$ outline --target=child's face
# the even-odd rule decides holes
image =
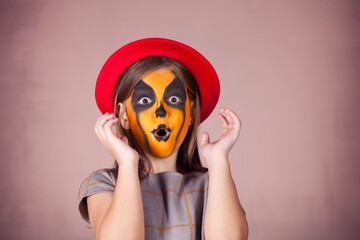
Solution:
[[[147,152],[156,157],[163,158],[168,157],[180,147],[187,133],[190,122],[190,111],[191,109],[186,88],[182,82],[174,73],[169,70],[160,70],[162,71],[151,72],[145,75],[135,88],[126,103],[127,114],[129,119],[130,127],[131,131],[139,145]]]

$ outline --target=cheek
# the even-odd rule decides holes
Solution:
[[[184,120],[184,116],[183,111],[177,109],[169,108],[170,109],[166,110],[170,115],[170,127],[174,129],[179,129],[181,126]]]
[[[135,135],[139,130],[140,132],[140,129],[136,118],[136,114],[131,107],[131,105],[128,109],[127,113],[128,115],[129,125],[130,123],[130,128],[132,132]]]
[[[179,132],[182,125],[181,133],[182,132],[185,130],[185,135],[190,121],[190,105],[188,101],[187,101],[184,109],[177,109],[167,106],[166,110],[170,115],[170,123],[172,128],[176,131],[176,135],[180,133]]]
[[[142,128],[146,135],[149,135],[150,133],[149,131],[153,130],[154,128],[153,114],[155,110],[155,106],[154,106],[149,109],[141,112],[139,114],[139,122]]]
[[[190,119],[191,107],[189,101],[187,101],[185,105],[185,111],[184,109],[185,115],[184,125],[184,129],[186,129],[185,135],[187,133],[187,129],[188,129],[190,123]]]
[[[148,134],[148,129],[153,129],[150,127],[154,127],[150,124],[153,122],[152,119],[152,112],[154,112],[155,106],[151,107],[151,108],[141,112],[140,112],[137,117],[137,114],[130,105],[128,109],[128,116],[131,130],[133,134],[137,139],[141,139],[145,137],[143,136],[144,132],[147,136]]]
[[[138,122],[137,119],[136,113],[132,107],[130,101],[128,101],[127,106],[127,112],[130,128],[131,131],[137,141],[141,140],[142,141],[146,140],[143,138],[141,130]]]
[[[179,110],[177,110],[177,113],[182,115],[177,118],[181,119],[181,123],[178,124],[178,128],[176,133],[177,139],[175,143],[174,149],[178,149],[183,142],[187,134],[190,122],[190,112],[191,108],[189,102],[187,102],[185,106],[184,112],[185,116],[183,115],[183,111]],[[183,122],[183,124],[181,129],[182,120]]]

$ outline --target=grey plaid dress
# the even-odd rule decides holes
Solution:
[[[160,172],[162,173],[151,174],[141,182],[141,191],[143,203],[145,222],[145,239],[148,240],[188,240],[204,240],[204,230],[203,232],[205,210],[208,191],[208,172],[192,172],[184,175],[176,172]],[[101,169],[90,175],[80,187],[78,207],[81,217],[89,224],[86,197],[97,193],[106,192],[114,192],[116,182],[115,173],[110,169]]]

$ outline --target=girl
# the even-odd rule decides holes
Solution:
[[[94,130],[105,148],[115,158],[115,166],[111,169],[102,169],[93,173],[82,183],[79,193],[79,211],[83,218],[90,224],[96,239],[247,239],[248,229],[245,213],[240,204],[234,183],[231,176],[228,154],[240,134],[241,123],[235,113],[226,108],[221,108],[219,118],[223,129],[222,134],[216,142],[210,142],[208,133],[203,132],[198,149],[197,138],[197,126],[207,118],[216,105],[219,95],[219,81],[215,71],[209,62],[197,51],[181,43],[167,39],[151,38],[136,41],[122,47],[109,58],[100,72],[96,86],[95,95],[98,106],[103,114],[98,120]],[[202,166],[200,158],[207,162],[208,168]],[[114,134],[112,127],[116,130]]]

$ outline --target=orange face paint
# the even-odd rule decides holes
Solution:
[[[169,70],[163,70],[161,71],[151,72],[145,75],[135,88],[126,103],[126,107],[130,125],[131,132],[138,143],[145,151],[156,157],[163,158],[168,157],[180,147],[188,131],[190,120],[190,105],[186,87],[180,79],[174,73]]]

